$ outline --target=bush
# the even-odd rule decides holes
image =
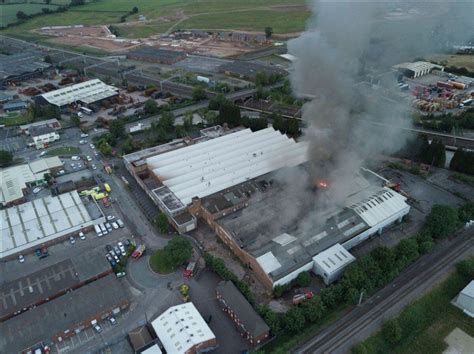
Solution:
[[[470,260],[463,260],[456,264],[456,266],[457,272],[468,279],[474,279],[474,261]]]
[[[430,213],[427,217],[425,223],[425,230],[429,232],[434,239],[441,239],[453,234],[459,226],[457,210],[453,207],[445,205],[434,205]]]
[[[382,330],[382,334],[385,340],[392,345],[394,345],[400,342],[402,338],[402,330],[398,321],[399,320],[395,318],[390,320],[389,320],[383,324]]]
[[[368,352],[366,347],[364,343],[365,342],[361,342],[354,346],[351,351],[352,353],[353,354],[367,354]]]
[[[474,203],[472,202],[468,202],[461,206],[458,210],[458,217],[460,221],[464,223],[474,219]]]
[[[300,287],[307,287],[311,282],[311,276],[309,272],[308,271],[304,271],[299,274],[295,280],[296,285]]]

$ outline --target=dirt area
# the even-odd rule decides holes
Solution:
[[[442,354],[467,354],[474,353],[474,339],[469,335],[460,329],[456,328],[445,338],[445,342],[450,346]]]
[[[85,37],[75,37],[56,37],[48,40],[48,42],[70,46],[77,47],[86,47],[109,52],[119,52],[128,50],[134,48],[139,44],[134,44],[130,42],[103,38]]]
[[[108,37],[112,38],[114,37],[107,27],[108,26],[85,26],[79,25],[77,26],[62,26],[48,27],[44,27],[36,31],[40,34],[45,35],[62,37],[69,36],[76,36],[99,37]]]
[[[230,42],[215,40],[211,40],[200,46],[195,49],[194,53],[197,54],[212,56],[223,58],[233,56],[235,56],[251,52],[257,49],[263,48],[265,46],[258,46],[258,47],[247,44],[235,42]]]

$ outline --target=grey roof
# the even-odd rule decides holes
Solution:
[[[233,62],[224,64],[219,67],[219,71],[224,72],[229,72],[232,74],[241,76],[245,77],[254,78],[258,72],[264,72],[267,74],[279,74],[284,75],[288,73],[284,69],[277,67],[254,62],[246,61],[235,61]]]
[[[154,342],[154,340],[147,326],[145,325],[144,325],[133,330],[128,333],[129,338],[133,348],[136,351],[138,351],[149,344],[153,342]]]
[[[268,326],[258,314],[233,283],[232,281],[221,281],[216,288],[216,291],[222,296],[226,306],[230,307],[232,310],[241,321],[247,331],[255,338],[270,331]]]
[[[28,105],[28,103],[24,101],[15,101],[13,102],[9,102],[4,104],[3,107],[4,110],[11,109],[20,108],[26,108]]]
[[[43,55],[38,51],[31,50],[9,55],[0,55],[0,80],[4,80],[13,79],[17,76],[19,76],[48,68],[52,65],[51,64],[43,62]]]
[[[115,307],[128,300],[124,288],[114,275],[109,275],[62,296],[10,319],[2,324],[2,329],[0,337],[0,353],[17,353],[41,341],[49,342],[52,336],[72,327],[79,326],[82,321],[89,320],[98,314]]]
[[[55,130],[55,129],[49,126],[45,125],[37,127],[31,127],[29,130],[31,136],[34,137],[48,134],[56,131]]]

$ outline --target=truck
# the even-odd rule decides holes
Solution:
[[[196,263],[194,262],[189,262],[186,268],[183,273],[183,276],[187,278],[191,278],[193,275],[196,267]]]
[[[104,188],[108,194],[109,193],[112,191],[110,185],[108,183],[104,183]]]
[[[143,243],[142,245],[139,245],[132,254],[131,257],[135,259],[139,259],[142,256],[146,249],[146,247]]]
[[[143,130],[144,128],[143,124],[142,123],[138,123],[138,124],[131,127],[130,126],[129,132],[132,133]]]
[[[474,100],[472,99],[468,99],[466,100],[465,100],[462,102],[463,106],[470,106]]]
[[[99,237],[103,236],[102,231],[99,225],[94,225],[94,228],[97,235]]]
[[[453,87],[452,83],[448,82],[438,81],[437,84],[438,87],[446,88],[448,89],[452,89]]]
[[[92,195],[95,200],[99,200],[103,199],[107,197],[107,193],[95,193]]]
[[[453,88],[462,90],[466,89],[467,85],[466,84],[454,81],[452,81],[450,82]]]
[[[313,298],[314,294],[310,291],[307,291],[307,292],[294,295],[293,298],[293,304],[296,305],[297,305],[306,300],[309,299]]]

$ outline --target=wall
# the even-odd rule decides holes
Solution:
[[[305,271],[309,271],[313,269],[313,263],[314,263],[311,259],[311,261],[299,268],[280,279],[279,279],[273,283],[273,287],[280,285],[280,286],[286,284],[290,282],[298,276],[301,272]]]

